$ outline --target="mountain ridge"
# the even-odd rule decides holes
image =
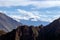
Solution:
[[[58,37],[60,37],[60,18],[59,18],[55,20],[51,23],[46,26],[40,30],[40,35],[42,35],[38,37],[41,37],[40,40],[57,40]],[[44,38],[43,39],[43,37],[44,37]]]
[[[16,21],[8,16],[2,13],[0,13],[0,26],[2,30],[9,32],[10,31],[17,28],[17,26],[21,25],[23,24]],[[8,30],[9,31],[7,31],[7,30]]]

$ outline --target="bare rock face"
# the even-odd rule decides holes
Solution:
[[[22,25],[22,24],[13,19],[9,17],[3,13],[0,13],[0,30],[3,30],[7,32],[13,31],[12,30],[17,28],[17,26]]]

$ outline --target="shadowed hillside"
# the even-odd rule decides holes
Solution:
[[[60,18],[53,21],[53,22],[46,26],[42,29],[41,28],[40,35],[39,37],[41,38],[38,40],[60,40]]]

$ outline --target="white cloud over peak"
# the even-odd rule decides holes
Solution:
[[[20,19],[28,20],[31,19],[31,21],[37,21],[40,20],[40,21],[52,22],[54,20],[60,17],[60,15],[43,15],[38,12],[35,11],[35,12],[34,11],[32,12],[32,11],[26,11],[26,10],[17,9],[20,15],[10,15],[10,17],[11,17],[19,22],[20,22]],[[35,13],[36,12],[36,13]],[[32,18],[32,19],[31,19]]]
[[[6,14],[8,13],[6,11],[2,11],[0,10],[1,13]]]
[[[12,16],[10,15],[11,17],[17,20],[20,21],[20,19],[25,19],[25,20],[29,20],[30,18],[33,18],[32,21],[42,20],[42,21],[48,21],[48,22],[51,22],[57,18],[60,17],[60,15],[57,14],[56,16],[54,14],[56,14],[57,12],[60,14],[60,11],[58,12],[58,10],[53,12],[53,11],[48,11],[53,9],[49,9],[49,10],[45,11],[45,13],[44,13],[44,9],[43,10],[42,12],[39,12],[40,10],[38,12],[38,9],[42,8],[59,7],[60,6],[60,1],[49,1],[47,0],[47,1],[35,1],[35,0],[33,1],[32,0],[0,0],[0,7],[4,6],[3,7],[12,7],[12,6],[15,6],[16,7],[16,6],[25,6],[26,7],[30,5],[30,6],[34,6],[31,8],[31,10],[33,10],[33,11],[30,11],[30,9],[28,9],[29,11],[26,11],[26,9],[24,10],[24,7],[23,10],[19,8],[19,9],[16,9],[18,11],[18,13],[20,13],[20,15],[18,16],[18,15],[12,15]],[[3,12],[6,13],[6,11],[0,11],[0,12]],[[10,9],[10,10],[13,10],[14,8]],[[37,9],[37,11],[34,11],[35,10]],[[7,9],[7,12],[9,9]],[[51,15],[49,15],[51,13]],[[12,11],[15,12],[15,11]],[[53,17],[52,14],[53,14]],[[5,10],[3,9],[3,10]],[[11,12],[10,12],[11,13]],[[56,13],[55,13],[56,12]],[[43,13],[43,14],[42,13]],[[54,14],[53,14],[54,13]],[[8,14],[9,15],[9,14]],[[48,14],[48,15],[47,15]]]
[[[60,0],[30,0],[33,1],[60,1]]]
[[[23,3],[25,3],[24,0],[0,0],[0,6],[18,6],[23,4],[24,5],[28,5]]]
[[[19,13],[25,15],[21,17],[23,17],[28,18],[26,19],[34,18],[30,21],[38,21],[38,20],[42,21],[51,22],[56,19],[60,17],[60,15],[55,15],[57,16],[51,15],[42,15],[38,12],[35,11],[31,12],[19,9],[18,8]],[[35,12],[36,12],[36,13],[35,14]],[[24,19],[25,18],[23,18],[23,19]]]
[[[20,15],[9,15],[10,17],[18,21],[19,23],[20,19],[28,20],[30,19],[32,20],[30,21],[38,21],[40,18],[40,16],[35,14],[32,12],[27,11],[19,9],[17,9]],[[33,19],[31,19],[31,18],[32,18]]]
[[[29,18],[25,17],[18,15],[20,16],[16,15],[10,15],[10,17],[19,22],[20,22],[20,19],[29,20]]]
[[[19,9],[17,10],[21,13],[19,14],[22,14],[26,17],[33,18],[37,18],[35,19],[40,18],[38,14],[37,16],[35,13],[23,10]]]

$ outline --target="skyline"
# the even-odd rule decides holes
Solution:
[[[20,19],[29,20],[30,18],[34,18],[30,21],[38,21],[38,20],[42,21],[51,22],[56,19],[60,17],[60,1],[58,0],[52,0],[54,1],[48,0],[0,0],[0,12],[2,12],[9,16],[18,21],[20,21]]]

